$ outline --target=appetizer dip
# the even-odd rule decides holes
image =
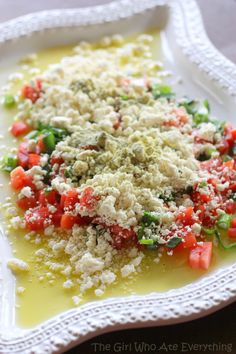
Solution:
[[[212,261],[213,248],[233,248],[236,237],[236,220],[233,216],[236,211],[236,130],[230,124],[211,118],[208,100],[201,101],[186,97],[177,98],[171,87],[162,82],[165,76],[161,63],[152,58],[151,45],[154,36],[142,34],[127,42],[119,35],[104,38],[99,44],[80,43],[71,54],[41,72],[31,69],[30,81],[21,84],[21,88],[13,94],[10,89],[3,96],[3,104],[6,110],[16,110],[14,121],[10,128],[11,135],[18,140],[18,147],[2,158],[2,170],[9,175],[11,187],[16,196],[16,207],[11,206],[8,216],[8,233],[20,230],[17,243],[26,242],[35,244],[38,248],[34,252],[34,268],[39,270],[43,263],[45,269],[35,273],[39,282],[45,279],[52,285],[59,276],[63,289],[77,289],[72,299],[77,306],[88,293],[100,298],[118,282],[129,284],[126,280],[153,267],[156,275],[152,282],[158,282],[159,277],[157,265],[163,259],[173,265],[172,259],[177,259],[194,274],[195,269],[199,270],[198,276],[207,271]],[[15,272],[30,272],[31,268],[25,260],[11,258],[8,265]],[[19,287],[17,293],[23,293],[28,288]],[[36,60],[33,56],[24,61]]]

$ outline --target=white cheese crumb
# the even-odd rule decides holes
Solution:
[[[95,295],[99,297],[103,295],[104,293],[104,291],[100,289],[95,289],[95,292],[94,290]]]
[[[135,268],[133,264],[128,264],[126,265],[121,268],[121,273],[122,277],[128,277],[130,274],[135,272]]]
[[[13,259],[9,259],[7,263],[8,268],[14,273],[16,274],[24,272],[28,272],[29,270],[29,265],[25,262],[22,260],[15,258],[11,258]]]
[[[73,295],[72,300],[75,306],[76,304],[76,306],[82,301],[81,298],[79,296],[74,296]]]

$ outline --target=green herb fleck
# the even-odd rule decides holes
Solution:
[[[182,242],[182,238],[181,237],[177,237],[177,236],[172,238],[167,242],[166,246],[171,249],[176,247],[177,246]]]
[[[18,161],[16,156],[11,155],[8,155],[4,156],[1,162],[2,163],[1,165],[1,169],[2,171],[10,173],[13,169],[17,167],[17,163]]]
[[[15,99],[13,95],[8,94],[6,95],[5,95],[4,99],[3,104],[6,109],[11,109],[15,107],[16,103]]]
[[[227,250],[228,249],[234,248],[236,247],[236,243],[226,244],[228,245],[224,244],[224,243],[221,236],[221,234],[216,228],[215,233],[215,235],[220,244],[223,248]]]
[[[153,245],[154,244],[154,240],[150,239],[143,239],[139,240],[139,243],[143,245]]]
[[[168,99],[172,98],[174,95],[174,94],[170,86],[161,84],[154,84],[152,88],[152,92],[154,99],[158,99],[159,98],[164,97]]]
[[[230,226],[232,218],[232,216],[225,213],[223,213],[223,215],[222,213],[217,221],[217,226],[221,229],[228,230]]]

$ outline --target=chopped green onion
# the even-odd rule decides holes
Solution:
[[[2,160],[2,164],[1,169],[2,171],[10,173],[11,171],[17,167],[17,163],[18,161],[16,156],[8,155],[9,156],[5,156]]]
[[[207,109],[203,104],[194,115],[193,118],[194,123],[197,125],[202,124],[200,123],[208,122],[209,120],[209,111]]]
[[[206,99],[204,100],[203,101],[203,105],[204,105],[208,112],[210,112],[210,105],[208,100]]]
[[[129,100],[129,96],[125,95],[121,96],[121,99],[124,100],[124,101]]]
[[[217,226],[221,229],[228,230],[230,226],[232,218],[232,216],[225,213],[223,215],[222,213],[217,221]]]
[[[215,233],[215,228],[210,228],[202,227],[202,232],[203,230],[205,234],[210,235],[214,235]]]
[[[199,183],[199,187],[202,188],[207,187],[207,185],[208,185],[206,181],[203,181]]]
[[[139,243],[143,245],[153,245],[154,244],[154,240],[150,239],[143,239],[139,240]]]
[[[43,131],[43,142],[45,146],[46,150],[49,154],[53,152],[54,150],[56,145],[55,138],[54,134],[50,131]]]
[[[220,244],[223,248],[227,250],[228,249],[234,248],[236,247],[236,243],[226,244],[228,245],[224,244],[224,243],[221,237],[221,233],[217,230],[215,230],[215,235]]]
[[[145,226],[149,226],[153,223],[157,223],[159,222],[159,218],[158,217],[154,215],[149,212],[145,211],[143,216],[141,220],[144,225]]]
[[[14,107],[16,103],[15,99],[13,95],[12,95],[9,94],[5,95],[4,99],[3,104],[5,108],[10,109]]]
[[[145,228],[145,227],[143,224],[140,229],[139,229],[137,233],[138,237],[138,240],[141,240],[144,234]]]
[[[202,102],[196,101],[198,100],[193,100],[186,98],[185,100],[180,102],[180,106],[186,107],[185,108],[188,114],[190,114],[193,116],[193,120],[196,125],[198,125],[202,123],[207,122],[209,121],[209,117],[210,109],[209,103],[206,99]]]
[[[223,133],[226,122],[217,120],[211,120],[211,124],[212,122],[216,127],[218,131],[218,132]]]
[[[171,87],[167,85],[159,84],[155,84],[152,88],[152,92],[154,99],[157,99],[161,97],[164,97],[168,99],[175,95],[174,94],[172,91]]]
[[[174,237],[172,238],[168,241],[166,245],[167,247],[172,249],[173,248],[174,248],[179,245],[182,241],[182,238],[180,237]]]

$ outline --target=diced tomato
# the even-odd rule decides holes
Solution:
[[[67,191],[64,195],[63,199],[61,199],[61,206],[68,211],[74,209],[77,202],[78,204],[79,200],[79,196],[77,191],[72,189],[72,190]]]
[[[35,85],[38,90],[42,90],[42,80],[40,79],[36,79],[35,81]]]
[[[28,146],[29,146],[29,142],[28,141],[24,141],[20,143],[19,146],[18,151],[26,155],[29,153]]]
[[[13,124],[11,128],[11,132],[13,136],[18,137],[22,135],[27,134],[30,130],[30,129],[29,125],[22,121],[18,121],[14,123]]]
[[[116,224],[110,226],[109,229],[112,237],[113,243],[114,248],[118,249],[127,248],[137,243],[137,237],[133,229],[127,229],[120,226]]]
[[[181,108],[174,108],[172,111],[176,116],[179,122],[179,124],[185,124],[187,123],[189,119],[185,109],[180,107]]]
[[[52,213],[51,216],[53,225],[57,226],[58,227],[60,226],[61,222],[61,220],[63,213],[62,209],[59,206],[57,210],[55,211],[57,212]]]
[[[40,165],[40,159],[41,159],[39,155],[38,154],[30,153],[29,152],[28,159],[28,167],[31,168],[34,166],[36,166]]]
[[[72,229],[74,225],[75,225],[77,220],[77,216],[76,216],[69,214],[63,214],[61,218],[60,227],[63,229],[68,229],[68,230]]]
[[[228,231],[228,236],[231,238],[236,238],[236,227],[231,227],[233,228],[229,228]]]
[[[207,270],[209,267],[211,262],[212,254],[212,242],[200,242],[202,243],[198,243],[196,247],[195,247],[190,250],[189,259],[189,263],[192,268],[198,269],[202,269]]]
[[[44,190],[41,190],[39,194],[39,202],[42,206],[46,206],[48,204],[53,204],[51,205],[57,204],[57,201],[59,196],[55,190],[52,190],[48,192]]]
[[[10,179],[11,187],[16,190],[19,190],[26,186],[31,186],[29,187],[34,188],[35,187],[30,176],[27,176],[24,170],[21,166],[17,166],[10,174]]]
[[[52,165],[56,164],[60,165],[64,163],[64,160],[60,157],[52,157],[50,161]]]
[[[235,163],[233,159],[226,162],[223,162],[223,166],[228,168],[232,170],[234,169]]]
[[[28,85],[24,85],[22,88],[21,93],[22,97],[25,98],[29,99],[34,103],[37,101],[40,96],[41,91],[42,87],[42,81],[40,80],[36,80],[35,82],[35,86]]]
[[[28,210],[28,209],[36,207],[38,203],[37,200],[38,199],[34,196],[30,196],[32,197],[24,197],[20,199],[17,200],[17,204],[20,208],[24,210]]]
[[[194,208],[192,207],[187,207],[182,213],[182,211],[178,214],[177,219],[180,222],[185,226],[189,225],[193,225],[196,221],[196,218],[194,218]]]
[[[92,187],[89,187],[85,188],[81,195],[80,200],[80,206],[83,208],[90,210],[94,209],[95,206],[98,200],[100,200],[100,197],[98,196],[93,195],[94,191]]]
[[[189,249],[196,246],[197,242],[195,235],[191,232],[187,232],[184,236],[183,234],[183,242],[182,242],[176,246],[173,250],[175,252],[179,252],[184,250],[185,249]],[[184,234],[184,229],[183,232]]]
[[[232,228],[236,228],[236,218],[232,218],[231,225]]]
[[[83,226],[88,225],[92,222],[93,219],[87,216],[83,217],[79,215],[77,215],[76,225],[77,223],[79,226]]]
[[[42,153],[46,151],[45,145],[43,141],[43,137],[41,134],[38,138],[37,145],[39,149],[40,153]]]
[[[215,189],[219,183],[219,180],[216,178],[211,178],[209,179],[208,180],[209,185],[210,183]]]
[[[28,210],[25,215],[25,220],[27,228],[33,231],[40,231],[52,224],[52,219],[49,213],[49,211],[47,207],[43,207],[39,206],[35,208]]]
[[[231,134],[234,141],[236,140],[236,129],[232,129],[234,130],[231,130]]]
[[[236,212],[236,202],[229,200],[228,200],[225,205],[225,209],[226,213],[231,214],[235,214]]]
[[[221,155],[227,154],[229,151],[230,146],[228,142],[229,141],[223,140],[222,141],[217,147],[217,148]]]
[[[230,184],[229,190],[232,190],[230,191],[236,192],[236,183],[231,183],[233,184]]]
[[[206,161],[201,162],[200,165],[201,169],[210,171],[212,170],[216,170],[220,167],[222,166],[222,160],[219,158],[212,158],[214,159],[210,159]]]
[[[191,248],[195,246],[196,246],[197,242],[195,235],[191,232],[189,232],[189,234],[188,232],[184,238],[183,247],[186,248]]]
[[[29,159],[28,154],[27,155],[19,151],[18,150],[17,157],[18,161],[18,165],[24,168],[27,168],[28,167],[28,163]]]

